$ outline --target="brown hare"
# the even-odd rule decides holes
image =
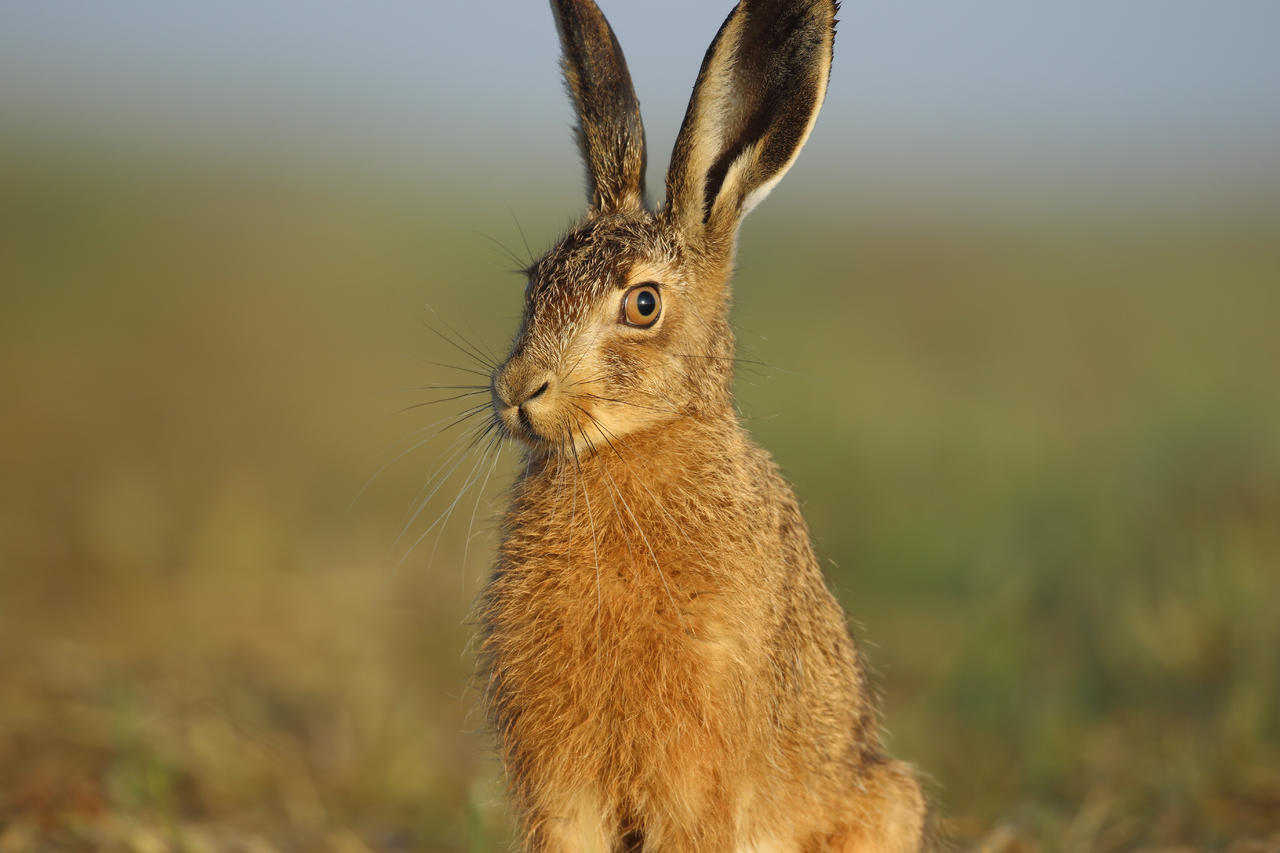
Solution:
[[[493,408],[501,430],[527,447],[504,521],[498,563],[479,601],[480,672],[489,719],[495,731],[527,851],[778,851],[909,851],[920,849],[925,802],[911,770],[883,753],[874,696],[840,607],[824,583],[796,498],[770,457],[743,431],[732,402],[734,338],[729,322],[730,280],[738,225],[790,167],[815,123],[828,83],[837,6],[833,0],[741,0],[720,29],[704,59],[669,167],[665,206],[653,213],[645,207],[645,134],[628,70],[612,30],[592,0],[552,0],[589,183],[590,209],[581,223],[529,269],[523,321],[510,355],[492,376]]]

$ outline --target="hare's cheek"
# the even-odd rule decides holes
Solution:
[[[650,374],[663,363],[667,350],[670,345],[670,335],[662,325],[652,330],[628,328],[619,330],[619,334],[604,347],[603,357],[614,366],[619,375],[642,378]]]

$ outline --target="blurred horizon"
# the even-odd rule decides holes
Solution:
[[[550,186],[577,180],[578,166],[569,139],[570,111],[560,83],[554,28],[544,3],[507,3],[480,14],[466,4],[391,2],[372,10],[337,2],[202,3],[128,0],[94,12],[65,0],[0,5],[0,115],[6,116],[4,135],[139,147],[149,154],[274,152],[276,158],[403,175],[467,172]],[[817,131],[788,183],[798,192],[836,192],[824,175],[836,169],[876,198],[949,187],[966,198],[1000,197],[1002,193],[1130,193],[1187,200],[1211,190],[1245,198],[1277,190],[1280,172],[1280,52],[1274,50],[1280,7],[1262,0],[1239,0],[1226,7],[1206,0],[952,3],[933,0],[911,4],[844,4],[829,98]],[[629,59],[649,130],[651,190],[659,200],[666,162],[701,56],[730,4],[661,2],[604,4]]]

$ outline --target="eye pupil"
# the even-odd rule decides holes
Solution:
[[[656,309],[657,303],[656,297],[652,291],[645,290],[640,292],[637,297],[636,302],[637,311],[643,316],[647,317],[653,314]]]

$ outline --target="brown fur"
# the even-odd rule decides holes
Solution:
[[[523,324],[510,357],[493,377],[494,412],[503,430],[528,445],[526,465],[513,489],[497,565],[478,605],[486,707],[497,736],[529,851],[908,851],[919,849],[924,801],[909,768],[883,756],[872,692],[838,604],[825,585],[795,496],[768,455],[749,440],[732,408],[733,337],[727,319],[734,236],[742,214],[786,171],[810,130],[825,91],[835,10],[834,3],[743,1],[712,44],[677,147],[668,206],[654,215],[629,203],[640,196],[633,168],[608,157],[591,161],[593,210],[531,270]],[[704,82],[758,74],[770,80],[798,79],[746,108],[762,110],[715,130],[698,116],[725,115],[733,84]],[[574,39],[604,23],[591,0],[555,0],[571,92],[576,85]],[[619,305],[632,285],[657,281],[663,303],[656,324],[643,330],[620,321]],[[781,37],[792,49],[745,61]],[[631,87],[624,66],[608,78]],[[728,164],[716,176],[695,177],[722,161]],[[608,99],[629,111],[626,94]]]

